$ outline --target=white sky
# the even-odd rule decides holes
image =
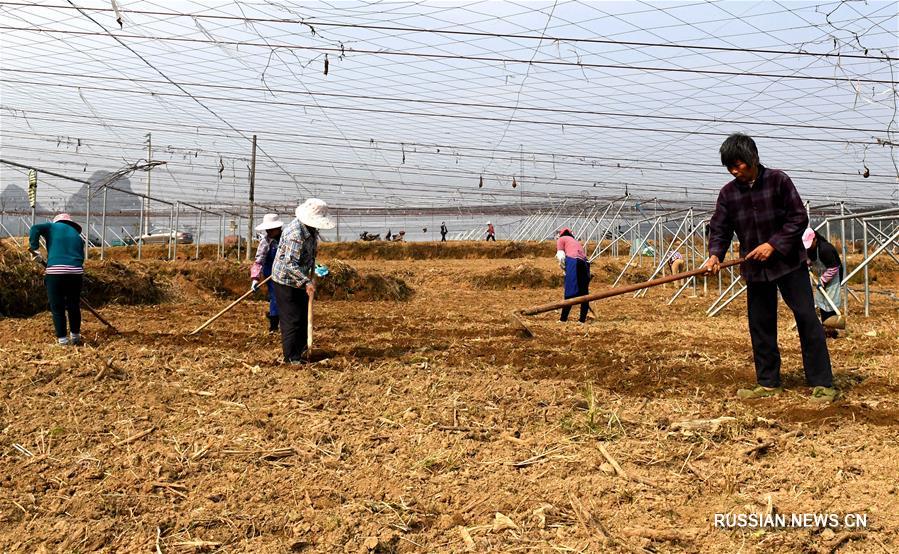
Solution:
[[[146,157],[145,134],[152,131],[153,157],[169,163],[153,173],[153,195],[171,200],[230,204],[246,202],[251,134],[259,135],[256,201],[287,204],[314,193],[336,206],[444,206],[543,200],[582,195],[617,196],[625,191],[647,197],[710,200],[728,178],[716,155],[724,136],[738,130],[755,136],[765,165],[786,169],[805,197],[814,200],[897,201],[896,152],[877,144],[877,139],[898,141],[895,84],[899,66],[874,57],[899,57],[896,2],[445,2],[176,2],[119,0],[125,27],[120,30],[108,0],[73,0],[78,7],[100,9],[79,13],[65,0],[44,0],[38,4],[0,1],[2,157],[84,178],[99,169],[111,170]],[[43,176],[42,197],[70,195],[80,185]],[[0,167],[0,187],[27,184],[23,171]],[[712,50],[587,42],[577,39],[719,47]],[[742,51],[748,49],[842,54],[837,57]],[[527,35],[523,38],[450,34],[445,31]],[[348,25],[401,27],[413,30],[359,28]],[[329,75],[323,74],[325,52],[329,59]],[[142,191],[142,175],[132,185]]]

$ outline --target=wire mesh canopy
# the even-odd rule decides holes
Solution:
[[[575,198],[633,196],[709,203],[729,177],[718,159],[718,146],[728,134],[739,131],[755,137],[764,165],[786,169],[806,200],[877,204],[897,203],[897,12],[895,2],[439,2],[379,2],[301,3],[281,1],[185,2],[81,0],[46,0],[40,3],[0,1],[2,40],[2,157],[82,178],[150,158],[167,162],[153,170],[153,195],[173,201],[222,206],[246,204],[252,135],[258,135],[255,201],[262,206],[287,206],[313,194],[338,207],[435,207],[540,205]],[[72,195],[79,184],[41,174],[44,197]],[[27,184],[26,169],[3,167],[2,187]]]

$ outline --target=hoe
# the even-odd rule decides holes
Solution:
[[[593,301],[616,296],[696,276],[708,273],[704,267],[693,270],[655,279],[641,283],[609,289],[604,291],[528,308],[517,312],[513,312],[512,317],[520,326],[522,332],[525,337],[534,337],[533,333],[525,324],[520,316],[531,316],[559,309],[568,306],[573,306]],[[744,262],[745,258],[741,258],[721,263],[720,268],[724,269]]]
[[[810,272],[811,277],[817,289],[825,299],[828,304],[836,314],[823,321],[823,325],[828,328],[841,330],[846,328],[846,320],[839,309],[835,304],[819,281],[815,278],[814,274]]]

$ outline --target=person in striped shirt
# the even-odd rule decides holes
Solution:
[[[682,255],[678,251],[674,250],[670,254],[667,261],[668,266],[672,274],[679,273],[683,271],[685,265],[685,261]]]
[[[45,279],[50,309],[58,344],[63,345],[82,345],[80,299],[84,269],[85,247],[81,232],[81,226],[74,222],[68,213],[61,213],[50,222],[32,225],[29,232],[29,250],[36,261],[44,263],[39,250],[41,237],[45,240],[47,252]],[[70,328],[71,338],[67,335]]]

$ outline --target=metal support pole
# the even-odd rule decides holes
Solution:
[[[249,208],[248,219],[247,236],[246,259],[250,260],[250,254],[253,238],[254,212],[255,171],[256,163],[256,150],[257,138],[255,133],[252,138],[252,150],[250,171],[249,194]],[[238,234],[238,243],[239,241],[239,232]],[[238,259],[240,257],[238,253]]]
[[[669,305],[673,303],[694,280],[695,282],[695,277],[691,277],[684,282],[684,283],[676,292],[668,302],[666,302],[666,305]]]
[[[841,286],[848,283],[853,276],[860,270],[867,267],[867,265],[889,245],[895,242],[899,236],[899,231],[896,231],[869,256],[866,256],[859,266],[843,279]]]
[[[659,239],[659,229],[661,225],[661,218],[654,224],[652,233],[653,235],[654,243],[652,251],[653,255],[653,265],[658,267],[658,263]]]
[[[198,216],[197,233],[195,239],[196,246],[195,253],[195,259],[199,259],[200,255],[200,246],[202,233],[203,217],[203,211],[198,209]]]
[[[707,315],[711,314],[726,295],[728,295],[730,292],[736,285],[740,279],[739,277],[728,286],[710,306],[707,310]]]
[[[144,201],[145,200],[141,199],[140,206],[140,213],[139,218],[137,243],[138,253],[138,260],[141,260],[142,256],[143,233],[141,233],[141,228],[143,227],[144,215]]]
[[[107,198],[108,194],[108,187],[104,187],[103,202],[102,214],[101,219],[101,228],[102,232],[101,241],[101,249],[100,258],[101,260],[105,259],[105,251],[106,223]]]
[[[237,241],[237,259],[240,260],[241,256],[241,238],[239,232],[235,233]],[[236,225],[236,229],[240,229],[242,222],[242,218],[238,215]]]
[[[686,270],[696,269],[695,231],[696,230],[693,207],[690,210],[690,221],[689,225],[690,229],[688,237],[690,248],[690,262]],[[693,297],[697,296],[697,281],[694,277],[692,286],[693,292]]]
[[[872,224],[867,219],[863,219],[862,222],[865,227],[869,230],[874,232],[873,239],[877,244],[882,244],[881,240],[882,242],[888,235],[876,227]],[[899,260],[889,249],[885,250],[886,254],[890,256],[896,263],[899,263]]]
[[[747,286],[743,285],[741,289],[735,293],[732,297],[716,308],[715,310],[708,314],[708,317],[714,317],[724,309],[728,305],[732,302],[744,292],[747,290]]]
[[[593,235],[598,232],[597,241],[592,253],[589,257],[589,261],[591,261],[600,255],[604,250],[602,247],[602,242],[605,233],[599,230],[604,222],[606,216],[614,203],[610,203],[596,221],[595,225],[592,228],[584,237],[584,248],[585,252],[589,250],[588,243]]]
[[[140,235],[149,235],[150,233],[151,214],[150,196],[151,192],[151,171],[148,169],[146,173],[146,209],[144,213],[146,217],[146,221],[141,223],[145,230]],[[147,161],[152,160],[152,138],[151,133],[147,133]],[[143,199],[142,201],[142,207],[143,205]]]
[[[865,265],[864,272],[864,311],[865,317],[869,316],[870,297],[868,269]],[[863,253],[865,258],[867,258],[868,250],[867,222],[863,222]]]
[[[612,244],[602,247],[602,241],[609,232],[610,232],[615,221],[619,216],[621,211],[625,205],[628,197],[622,198],[621,204],[616,211],[614,216],[610,219],[608,224],[604,229],[601,236],[600,236],[595,250],[593,256],[590,257],[590,261],[602,254],[607,249],[611,248],[614,243],[615,245],[614,238]],[[612,204],[608,206],[611,208]]]
[[[177,259],[178,233],[180,214],[180,202],[176,202],[175,207],[175,221],[173,231],[173,241],[172,258],[173,260]]]
[[[642,244],[641,244],[631,248],[632,252],[627,262],[621,272],[617,277],[613,283],[612,287],[616,286],[630,266],[635,257],[639,256],[641,257],[642,248]],[[635,243],[638,241],[634,241]]]
[[[840,219],[840,233],[843,273],[845,274],[847,270],[847,253],[845,225],[845,219]],[[847,285],[843,285],[842,292],[842,308],[844,313],[844,317],[848,316],[848,289]],[[840,202],[840,212],[841,216],[845,216],[845,207],[843,202]]]
[[[91,186],[92,185],[88,184],[86,186],[86,201],[85,232],[86,239],[85,244],[85,258],[87,259],[89,256],[89,252],[91,240],[90,239],[90,208]]]
[[[114,228],[111,228],[106,231],[110,233],[117,239],[124,244],[125,242],[123,236],[115,232]],[[122,227],[123,233],[126,233],[124,227]]]
[[[170,207],[169,232],[167,243],[167,258],[171,260],[172,258],[172,252],[173,238],[170,234],[175,232],[173,228],[174,224],[174,205]]]
[[[660,244],[656,244],[658,252],[654,251],[654,259],[662,259],[656,266],[656,268],[650,277],[650,281],[652,279],[661,272],[664,276],[664,268],[667,264],[668,252],[667,250],[658,250]],[[687,221],[686,215],[678,227],[674,235],[675,239],[679,235],[684,226]],[[634,297],[645,296],[647,289],[638,290],[634,295]],[[678,246],[678,247],[685,243],[690,236],[688,233]],[[659,218],[659,226],[662,230],[660,234],[664,234],[664,226],[661,222],[661,218]],[[673,240],[671,251],[675,250]],[[662,239],[662,243],[664,243],[664,239]]]

